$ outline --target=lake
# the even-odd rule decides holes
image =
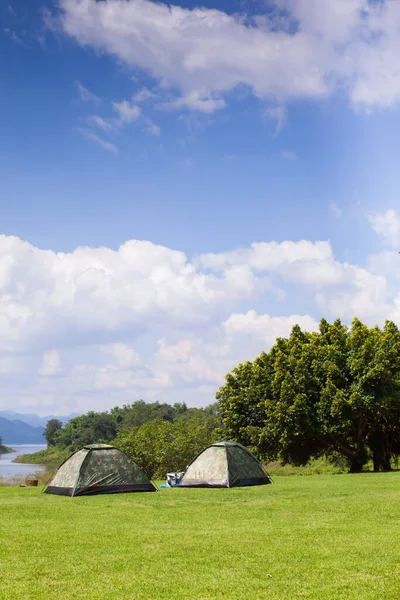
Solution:
[[[46,445],[27,445],[13,444],[9,446],[16,451],[12,453],[4,454],[0,454],[0,478],[23,478],[30,474],[41,471],[45,471],[46,469],[45,465],[33,464],[21,464],[11,462],[18,456],[24,454],[30,454],[46,448]]]

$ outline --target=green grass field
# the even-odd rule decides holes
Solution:
[[[165,489],[155,493],[128,494],[75,498],[44,495],[36,488],[0,487],[0,600],[91,600],[214,599],[241,600],[310,598],[317,600],[400,599],[400,474],[326,475],[306,477],[277,477],[273,485],[252,488],[204,490],[188,489]]]

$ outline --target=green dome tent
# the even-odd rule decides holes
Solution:
[[[83,449],[72,454],[58,469],[46,488],[44,493],[72,496],[92,495],[106,493],[156,491],[155,487],[136,463],[124,453],[111,445],[102,444],[86,445]]]
[[[243,446],[235,442],[223,441],[211,445],[195,458],[189,466],[179,484],[179,487],[235,487],[259,485],[263,485],[271,483],[271,479],[264,471],[259,461]]]

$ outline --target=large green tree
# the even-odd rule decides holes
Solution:
[[[268,353],[263,353],[254,361],[241,364],[227,375],[225,383],[217,394],[219,411],[230,436],[250,446],[262,458],[277,459],[295,464],[304,464],[309,458],[322,454],[346,456],[351,472],[359,471],[368,459],[369,453],[373,454],[375,470],[390,468],[390,459],[400,449],[399,424],[400,394],[400,333],[394,323],[387,321],[383,330],[377,327],[369,328],[355,318],[350,330],[337,319],[332,325],[322,318],[318,332],[308,333],[295,326],[288,339],[279,338]]]
[[[57,419],[50,419],[47,423],[43,435],[47,442],[48,446],[55,446],[57,439],[58,433],[62,428],[62,422]]]

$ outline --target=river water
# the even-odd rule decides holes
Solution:
[[[23,478],[30,474],[38,472],[42,472],[46,470],[45,465],[35,464],[27,464],[13,463],[12,461],[18,456],[24,454],[30,454],[46,448],[46,445],[24,445],[14,444],[10,446],[16,451],[12,453],[4,454],[0,454],[0,478],[10,479],[17,478]]]

